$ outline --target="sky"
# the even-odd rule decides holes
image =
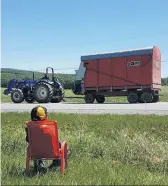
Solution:
[[[44,71],[46,67],[51,66],[54,68],[56,73],[74,73],[74,70],[79,68],[81,55],[87,54],[111,52],[147,47],[152,46],[157,46],[160,48],[162,56],[162,61],[167,61],[162,63],[162,77],[168,76],[168,13],[167,9],[168,5],[168,0],[107,0],[22,0],[1,0],[1,45],[2,49],[1,66],[3,68],[13,68],[31,70]]]

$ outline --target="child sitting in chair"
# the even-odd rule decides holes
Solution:
[[[41,106],[36,106],[38,107],[34,107],[31,111],[31,120],[33,121],[37,121],[46,120],[48,115],[47,110],[46,108]],[[37,163],[37,168],[39,171],[46,172],[47,170],[43,161],[41,160],[37,160],[36,165]],[[60,161],[59,159],[55,159],[49,167],[49,169],[60,165]],[[26,140],[29,144],[28,134],[28,131],[27,127],[25,128],[26,132]],[[59,140],[59,145],[61,149],[61,143]]]

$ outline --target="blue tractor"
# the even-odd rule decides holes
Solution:
[[[34,81],[34,72],[33,74],[33,80],[20,80],[14,79],[10,80],[9,84],[7,88],[7,89],[4,90],[4,94],[6,95],[11,94],[11,98],[12,102],[16,103],[20,103],[24,101],[24,100],[28,103],[33,103],[35,101],[34,98],[34,93],[33,95],[34,90],[34,86],[36,83],[36,81]]]
[[[36,101],[36,102],[41,103],[47,103],[49,102],[54,103],[58,103],[62,101],[63,100],[64,102],[64,89],[60,82],[54,76],[54,69],[50,67],[47,67],[46,70],[45,76],[35,81],[34,78],[34,72],[33,75],[33,80],[22,80],[20,81],[16,79],[12,79],[9,83],[8,88],[4,90],[4,94],[6,95],[11,94],[11,100],[15,103],[20,103],[24,101],[25,101],[28,103],[32,103]],[[48,70],[51,69],[52,71],[52,80],[49,79]]]
[[[34,98],[36,102],[41,103],[47,103],[49,102],[54,103],[58,103],[62,101],[64,97],[64,89],[60,82],[54,76],[54,69],[52,67],[48,67],[46,68],[46,72],[44,76],[44,77],[38,80],[37,81],[34,87],[34,92],[33,90],[34,96]],[[49,79],[48,70],[51,69],[52,71],[52,78],[51,80]]]

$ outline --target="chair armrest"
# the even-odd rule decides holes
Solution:
[[[61,144],[61,153],[63,156],[67,155],[67,142],[64,140]]]

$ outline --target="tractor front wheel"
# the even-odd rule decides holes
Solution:
[[[16,89],[14,90],[13,90],[11,94],[11,98],[12,102],[17,103],[22,103],[24,101],[24,97],[23,93],[21,89]]]

